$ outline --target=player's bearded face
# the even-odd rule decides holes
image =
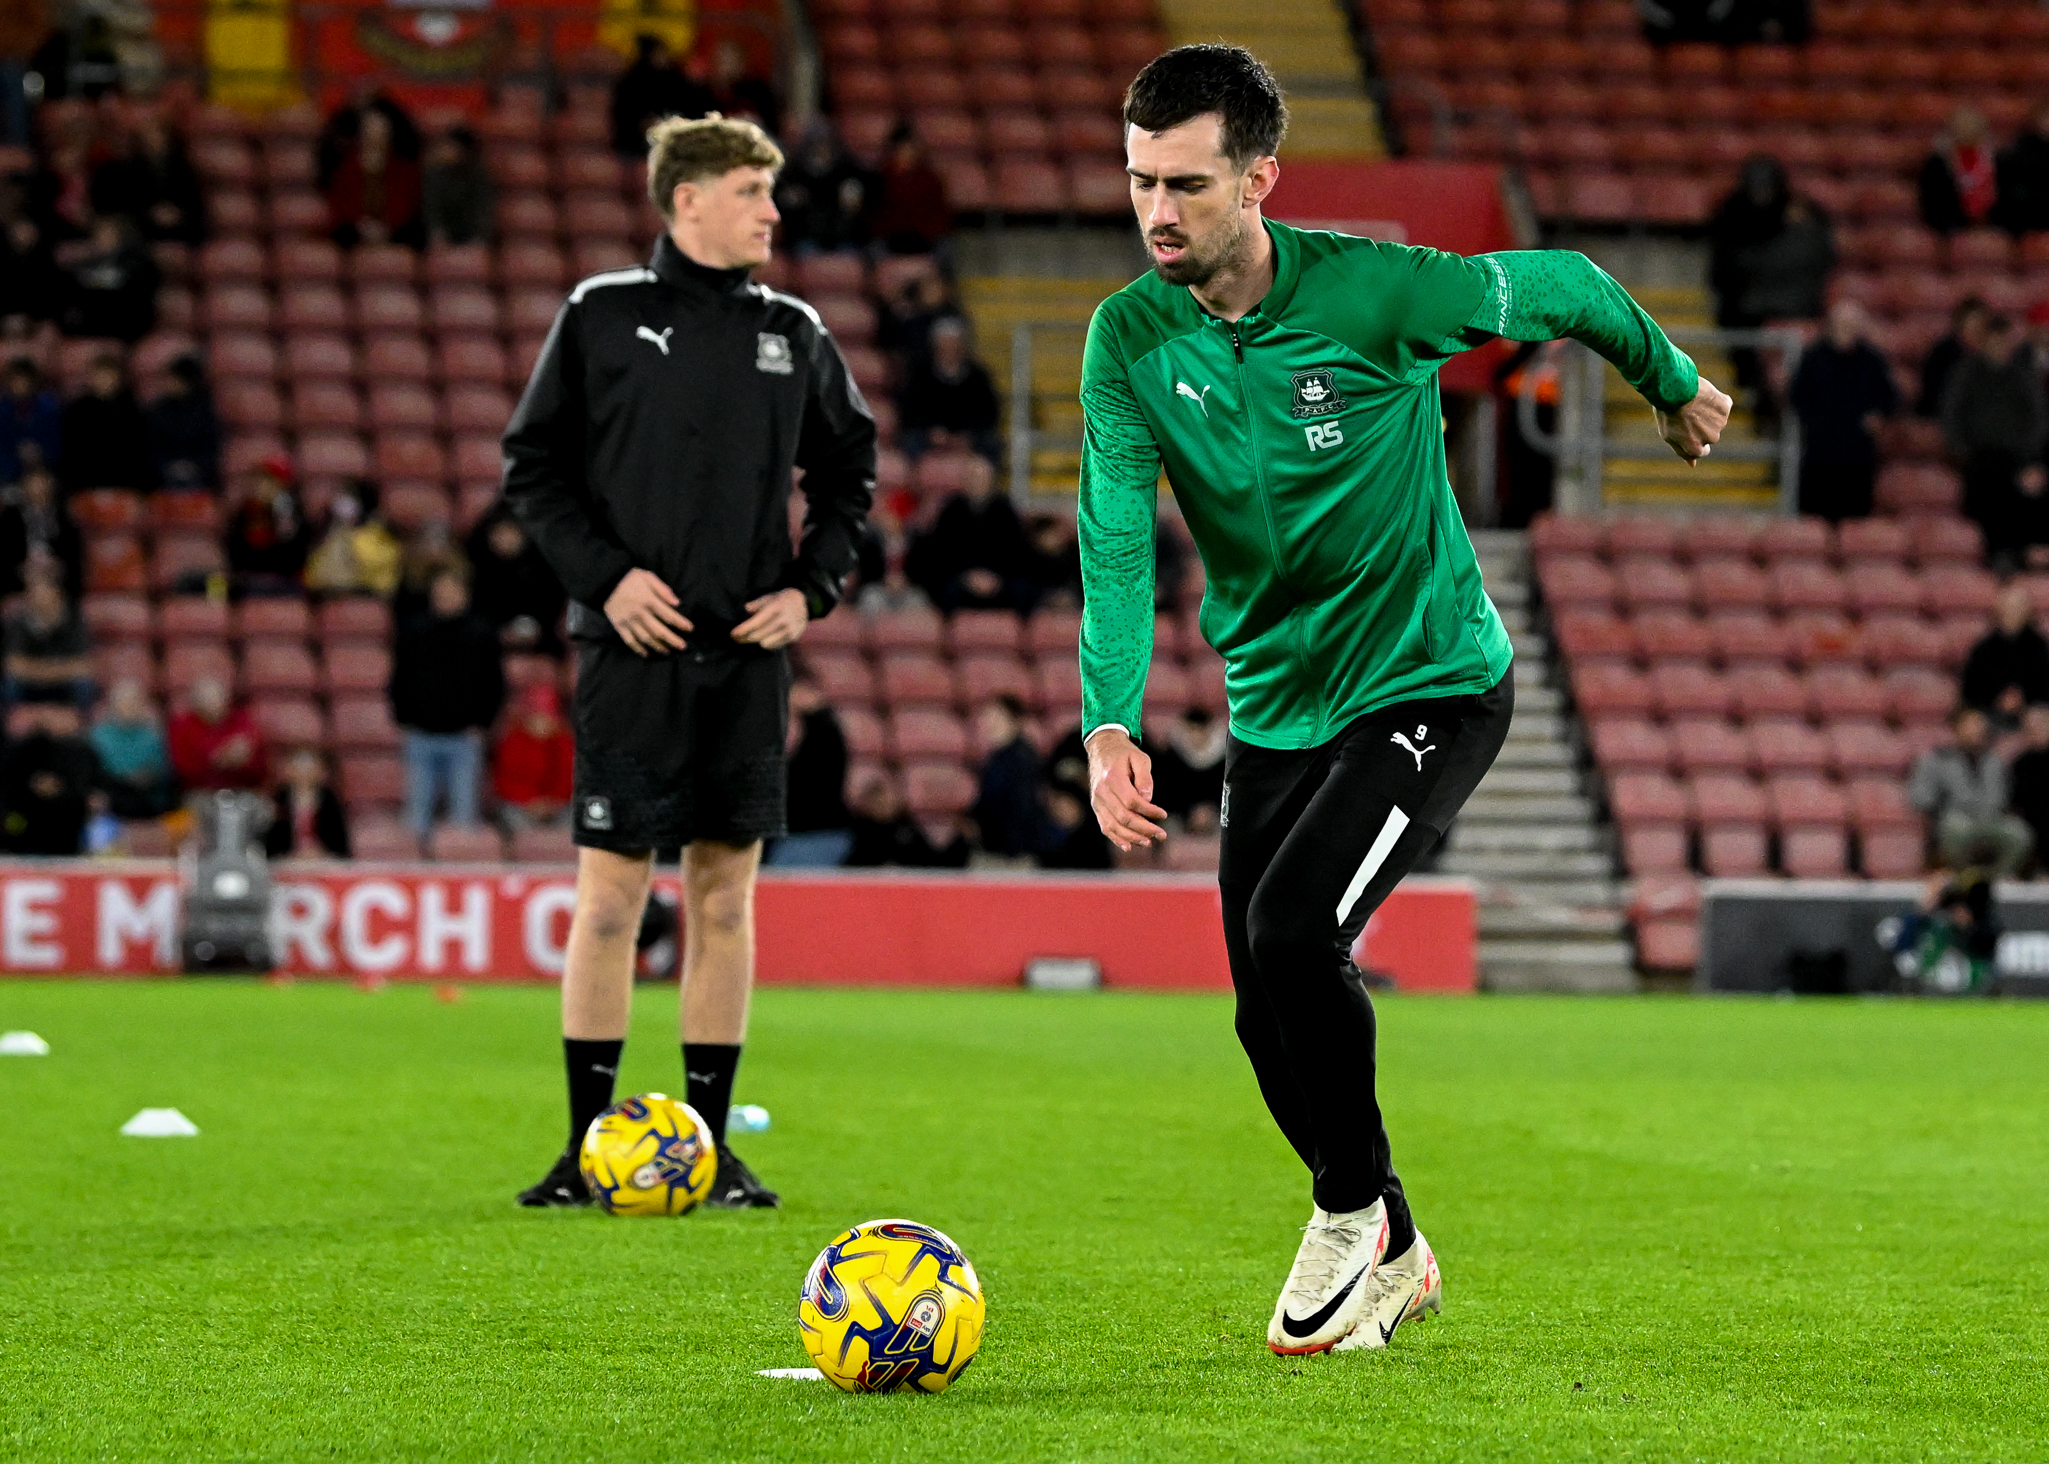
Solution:
[[[1172,223],[1153,223],[1142,226],[1156,273],[1171,285],[1200,287],[1247,256],[1251,237],[1244,212],[1238,203],[1239,189],[1228,184],[1214,192],[1228,197],[1207,199],[1204,203],[1226,203],[1225,207],[1191,207],[1185,202],[1179,219]]]

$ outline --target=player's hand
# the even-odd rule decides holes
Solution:
[[[746,602],[749,617],[733,629],[731,638],[740,643],[758,645],[767,650],[776,650],[792,644],[801,636],[810,619],[807,600],[801,589],[789,588]]]
[[[1727,425],[1733,404],[1731,398],[1701,376],[1696,398],[1673,414],[1654,408],[1655,421],[1660,435],[1677,454],[1691,465],[1709,454],[1712,445],[1718,441]]]
[[[604,612],[629,648],[644,657],[654,653],[685,650],[686,646],[682,633],[694,630],[693,624],[676,608],[680,601],[662,579],[648,570],[636,568],[623,577],[605,602]]]
[[[1087,742],[1091,804],[1104,835],[1122,851],[1165,841],[1165,811],[1151,802],[1154,790],[1150,758],[1122,731],[1112,727],[1092,735]]]

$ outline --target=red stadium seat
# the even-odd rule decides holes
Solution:
[[[80,606],[81,618],[95,641],[131,641],[148,642],[155,637],[155,622],[150,602],[142,596],[129,594],[89,594],[82,599]]]
[[[331,695],[349,692],[384,692],[390,676],[390,655],[383,647],[354,642],[328,645],[322,664],[323,688]]]
[[[318,617],[320,635],[329,642],[346,639],[389,640],[392,624],[389,606],[380,599],[365,595],[330,599],[320,606]]]
[[[1680,770],[1688,773],[1723,770],[1747,771],[1755,761],[1752,743],[1746,734],[1720,718],[1689,717],[1674,721],[1670,727],[1674,762]]]
[[[1609,804],[1619,832],[1624,865],[1634,874],[1684,870],[1687,861],[1688,829],[1694,811],[1687,787],[1660,771],[1621,772],[1611,778]]]
[[[1604,539],[1607,552],[1618,560],[1637,555],[1669,560],[1676,556],[1680,526],[1678,521],[1668,516],[1645,514],[1628,514],[1609,519],[1605,527]]]
[[[391,716],[388,699],[382,695],[357,693],[337,696],[332,701],[331,736],[335,747],[349,750],[394,751],[399,747],[399,732]]]
[[[1868,559],[1850,562],[1844,574],[1851,608],[1862,617],[1881,612],[1914,612],[1922,601],[1922,588],[1917,578],[1895,557],[1888,559]]]
[[[893,756],[902,763],[920,759],[937,759],[959,763],[967,754],[967,733],[959,719],[950,712],[937,708],[913,707],[894,712],[888,723],[888,740]]]
[[[397,793],[377,799],[352,796],[345,791],[343,795],[352,808],[351,844],[353,857],[359,862],[405,862],[421,858],[420,843],[412,833],[386,811],[398,802],[403,793],[402,774]],[[381,768],[358,767],[355,780],[365,788],[384,791],[386,776]],[[350,770],[345,762],[342,770],[345,775]]]
[[[1735,699],[1729,679],[1697,662],[1668,661],[1653,663],[1648,671],[1658,712],[1668,718],[1691,716],[1722,716],[1728,713]]]
[[[1928,565],[1921,576],[1922,607],[1933,616],[1970,615],[1989,615],[1997,594],[1997,583],[1989,572],[1973,565],[1946,562]]]
[[[1835,663],[1861,664],[1864,658],[1861,638],[1856,627],[1838,611],[1808,610],[1788,617],[1785,628],[1793,659],[1806,668]]]
[[[363,374],[368,381],[380,383],[405,382],[423,383],[431,378],[433,359],[423,339],[408,330],[403,333],[382,333],[366,336],[363,347]]]
[[[1766,822],[1767,809],[1761,790],[1749,778],[1725,774],[1707,774],[1694,779],[1692,790],[1701,829],[1702,866],[1708,874],[1721,877],[1754,876],[1765,872],[1767,855]]]
[[[403,800],[405,784],[403,769],[398,756],[388,753],[350,753],[339,758],[338,783],[341,796],[353,808],[359,805],[394,806]],[[358,857],[377,857],[362,849]]]
[[[1932,667],[1944,664],[1946,655],[1944,638],[1935,626],[1916,615],[1872,615],[1863,624],[1863,638],[1867,656],[1873,666],[1880,670],[1899,665],[1919,665]]]
[[[1708,629],[1723,663],[1731,667],[1747,664],[1783,664],[1789,657],[1791,647],[1789,634],[1782,623],[1753,610],[1737,610],[1711,614],[1707,618]]]
[[[1589,556],[1558,554],[1539,559],[1538,577],[1545,599],[1555,608],[1570,605],[1611,605],[1617,592],[1615,578],[1606,566]]]
[[[1838,548],[1842,560],[1851,573],[1854,585],[1857,567],[1872,561],[1898,562],[1908,558],[1912,537],[1907,526],[1897,519],[1872,517],[1845,520],[1838,527]]]
[[[577,859],[576,846],[569,828],[562,826],[522,827],[513,832],[510,842],[510,857],[516,863],[573,865]]]
[[[1668,556],[1632,555],[1615,562],[1614,577],[1620,599],[1630,609],[1639,610],[1649,607],[1674,607],[1691,605],[1694,594],[1693,583],[1687,572]]]
[[[1528,533],[1529,548],[1540,560],[1556,554],[1569,554],[1593,557],[1602,551],[1605,537],[1603,521],[1595,517],[1562,515],[1547,512],[1537,516],[1531,524]]]
[[[1825,732],[1830,750],[1830,765],[1841,776],[1848,778],[1861,774],[1884,774],[1897,777],[1905,774],[1911,761],[1909,748],[1900,736],[1874,721],[1843,721],[1830,725]]]
[[[92,653],[95,681],[103,687],[111,688],[126,680],[136,681],[146,692],[155,693],[160,681],[157,659],[147,643],[134,641],[119,641],[95,644]]]
[[[883,700],[893,708],[909,706],[952,706],[956,700],[956,687],[951,672],[935,655],[898,649],[883,655],[879,669],[879,682]]]
[[[937,614],[929,610],[905,610],[879,613],[868,624],[868,645],[878,653],[899,650],[937,652],[942,643],[943,624]]]
[[[1785,873],[1800,878],[1840,878],[1848,871],[1847,809],[1840,789],[1817,776],[1790,776],[1771,779],[1766,788],[1772,816],[1780,838],[1780,864]]]
[[[1070,709],[1078,713],[1082,703],[1079,664],[1073,657],[1043,658],[1036,663],[1038,691],[1035,701],[1050,717],[1060,709]]]
[[[1849,603],[1848,585],[1841,573],[1814,559],[1801,559],[1775,561],[1768,570],[1773,602],[1782,612],[1816,610],[1835,611]]]
[[[231,688],[236,685],[236,666],[225,642],[193,639],[170,642],[165,646],[164,670],[167,683],[182,694],[202,678],[214,679]]]
[[[263,736],[274,748],[324,747],[329,739],[326,719],[310,699],[299,697],[258,695],[252,698],[250,709],[252,717]]]
[[[139,541],[131,535],[113,534],[92,537],[86,544],[85,585],[88,591],[100,593],[126,593],[143,590],[148,584],[147,568]]]
[[[426,857],[434,861],[487,864],[495,864],[505,859],[505,848],[501,837],[497,831],[485,825],[438,824],[430,830],[426,845]]]
[[[947,641],[954,654],[961,655],[977,651],[998,651],[1014,653],[1022,647],[1022,627],[1017,615],[1006,611],[969,611],[957,612],[947,628]]]
[[[929,762],[921,761],[904,767],[906,801],[912,814],[924,817],[951,817],[966,811],[974,802],[976,795],[975,782],[958,762]]]
[[[250,692],[295,693],[312,693],[320,684],[318,668],[303,641],[266,638],[248,641],[244,648],[242,663],[243,684]]]
[[[818,683],[826,699],[837,706],[870,706],[879,700],[875,674],[867,661],[859,656],[814,650],[807,653],[805,661],[807,671]]]
[[[1761,609],[1771,601],[1771,580],[1748,558],[1718,557],[1698,558],[1693,569],[1693,580],[1697,602],[1706,613],[1727,608],[1748,608]]]
[[[1888,701],[1887,688],[1860,667],[1836,664],[1820,666],[1807,677],[1806,685],[1810,700],[1808,709],[1812,716],[1824,723],[1837,719],[1878,719],[1886,713]]]
[[[1828,522],[1817,518],[1804,517],[1792,519],[1775,519],[1767,521],[1759,531],[1756,541],[1757,552],[1768,562],[1822,560],[1831,556],[1832,536]]]
[[[1767,773],[1791,770],[1818,772],[1830,765],[1832,753],[1827,739],[1804,721],[1785,717],[1764,717],[1750,724],[1749,733],[1756,766]]]
[[[1079,642],[1081,616],[1075,612],[1041,610],[1033,615],[1024,628],[1025,647],[1036,657],[1051,654],[1072,657]]]
[[[1560,649],[1572,663],[1594,658],[1627,659],[1639,651],[1633,631],[1640,631],[1647,617],[1638,617],[1631,621],[1623,621],[1604,608],[1565,607],[1557,611],[1552,618],[1553,634]]]
[[[1945,718],[1958,701],[1958,690],[1954,681],[1926,665],[1897,666],[1886,673],[1882,686],[1884,711],[1901,723],[1929,722]]]
[[[1770,717],[1797,717],[1804,714],[1808,704],[1808,693],[1805,685],[1780,664],[1744,664],[1731,671],[1730,680],[1739,714],[1749,721]]]
[[[886,756],[887,749],[886,733],[881,719],[866,707],[836,706],[834,710],[851,757],[857,760],[879,760]]]
[[[1574,698],[1582,715],[1590,720],[1621,715],[1644,715],[1651,712],[1655,704],[1655,695],[1650,679],[1624,664],[1596,661],[1572,667],[1572,686]]]
[[[358,364],[355,349],[346,337],[339,334],[311,333],[291,335],[285,342],[284,373],[296,383],[314,380],[351,381],[357,376]]]
[[[133,532],[144,525],[144,513],[141,495],[131,490],[102,488],[77,492],[70,497],[68,505],[72,518],[83,531],[92,534]]]
[[[180,595],[162,601],[159,609],[158,632],[167,639],[182,638],[224,641],[229,638],[231,627],[230,608],[223,602],[200,595]]]

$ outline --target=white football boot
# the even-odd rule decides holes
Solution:
[[[1442,1285],[1437,1259],[1419,1230],[1411,1247],[1399,1257],[1384,1260],[1362,1288],[1368,1297],[1353,1331],[1335,1345],[1334,1350],[1378,1350],[1386,1348],[1400,1323],[1441,1311]]]
[[[1389,1228],[1383,1200],[1361,1211],[1334,1214],[1315,1208],[1270,1324],[1269,1345],[1276,1354],[1293,1355],[1326,1352],[1355,1329],[1370,1291],[1369,1284],[1384,1254]]]

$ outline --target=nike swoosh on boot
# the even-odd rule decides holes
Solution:
[[[1342,1303],[1371,1269],[1370,1265],[1357,1272],[1326,1304],[1310,1317],[1299,1322],[1292,1316],[1283,1312],[1281,1323],[1283,1332],[1292,1337],[1299,1337],[1311,1335],[1324,1326]]]

